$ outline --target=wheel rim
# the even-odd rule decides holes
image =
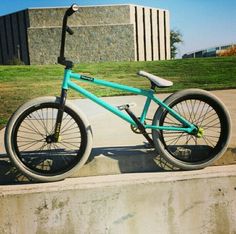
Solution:
[[[54,132],[58,109],[58,105],[50,103],[51,104],[44,104],[37,107],[33,107],[24,112],[16,122],[13,136],[14,150],[21,164],[29,170],[42,175],[52,176],[64,173],[72,169],[81,159],[84,153],[87,140],[85,132],[85,128],[82,122],[74,112],[68,108],[65,108],[61,128],[60,141],[56,143],[54,142],[49,143],[49,138]]]
[[[194,97],[186,97],[182,99],[179,99],[175,102],[171,103],[170,106],[172,108],[190,122],[199,128],[198,134],[192,135],[182,132],[165,131],[161,131],[162,142],[163,142],[165,148],[171,156],[173,156],[178,160],[188,163],[201,163],[205,161],[208,161],[213,158],[221,151],[222,147],[222,142],[225,138],[227,134],[223,127],[224,119],[221,112],[216,104],[207,99]],[[174,126],[179,127],[183,125],[175,119],[166,111],[165,111],[160,121],[160,125],[165,126]]]

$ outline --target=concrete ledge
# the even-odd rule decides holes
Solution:
[[[102,234],[110,233],[115,234],[146,233],[150,234],[165,233],[197,234],[202,233],[236,233],[236,202],[235,198],[236,192],[236,166],[222,166],[220,167],[211,167],[203,170],[187,172],[148,173],[130,174],[125,174],[113,176],[104,176],[77,178],[54,183],[7,186],[1,186],[0,199],[1,210],[0,215],[0,233],[29,233],[51,233],[78,233],[87,234],[91,233]]]
[[[228,147],[227,151],[224,154],[219,160],[214,163],[214,166],[227,165],[236,164],[236,147],[231,147],[233,146],[229,147]]]

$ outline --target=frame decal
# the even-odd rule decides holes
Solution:
[[[94,82],[94,78],[83,75],[81,75],[80,79],[92,82]]]

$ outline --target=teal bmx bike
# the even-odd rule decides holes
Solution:
[[[173,166],[183,170],[201,169],[211,164],[221,156],[227,148],[230,139],[231,123],[229,114],[222,102],[209,92],[198,89],[188,89],[177,92],[169,96],[163,102],[155,94],[155,90],[159,87],[163,88],[173,85],[171,82],[143,71],[137,73],[150,81],[150,88],[145,90],[102,80],[73,72],[73,63],[64,56],[66,33],[73,34],[72,30],[67,24],[67,18],[80,9],[76,5],[72,5],[65,13],[63,20],[60,53],[57,62],[65,67],[64,75],[60,97],[42,97],[31,100],[18,108],[9,120],[5,134],[5,144],[8,155],[15,166],[25,175],[33,180],[41,182],[62,180],[83,166],[86,162],[91,152],[92,146],[92,132],[91,127],[85,115],[67,99],[67,90],[72,89],[116,115],[131,125],[131,129],[136,133],[142,134],[161,157]],[[97,86],[104,86],[129,92],[133,94],[145,96],[146,100],[142,111],[138,118],[131,110],[129,104],[117,107],[107,103],[78,85],[78,81],[90,83]],[[157,108],[151,123],[147,124],[147,116],[151,101],[156,104]]]

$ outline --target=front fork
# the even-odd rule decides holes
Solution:
[[[59,107],[58,111],[57,116],[55,127],[54,137],[53,137],[54,142],[58,142],[60,141],[60,137],[61,125],[63,117],[64,110],[67,96],[67,89],[62,89],[61,92]]]

